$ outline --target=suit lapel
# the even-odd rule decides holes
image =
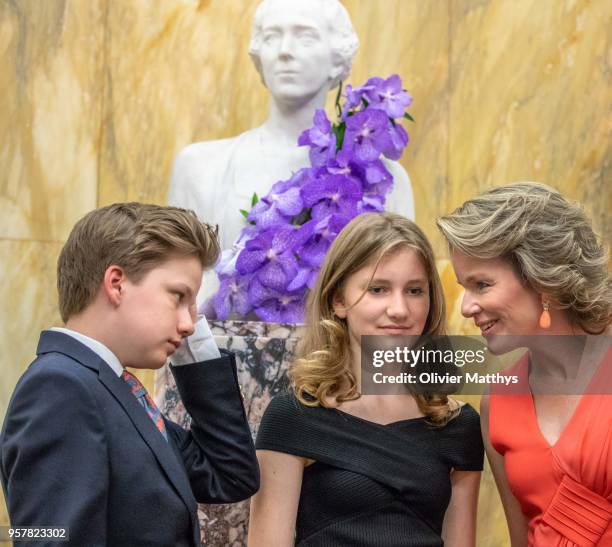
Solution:
[[[52,331],[43,331],[39,343],[37,354],[53,352],[63,353],[84,366],[98,372],[98,376],[100,381],[119,403],[130,419],[144,441],[149,447],[162,468],[168,479],[184,502],[192,519],[192,523],[197,523],[197,515],[195,511],[197,503],[193,494],[184,468],[180,460],[180,455],[175,452],[170,431],[168,429],[168,443],[163,437],[145,410],[133,395],[129,386],[124,380],[120,378],[104,360],[93,351],[74,338],[64,333]]]
[[[185,503],[191,514],[196,503],[183,466],[179,461],[171,445],[173,441],[168,430],[168,443],[163,437],[145,410],[132,393],[128,384],[116,375],[109,366],[100,367],[99,379],[112,394],[122,407],[145,442],[149,447],[172,484]]]

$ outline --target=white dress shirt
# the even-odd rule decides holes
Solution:
[[[52,327],[49,330],[63,333],[72,337],[89,348],[108,364],[115,373],[120,377],[123,373],[124,369],[116,355],[106,346],[100,342],[83,334],[67,328],[59,327]]]

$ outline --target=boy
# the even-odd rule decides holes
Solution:
[[[67,527],[70,544],[81,546],[194,546],[200,544],[196,501],[206,503],[234,502],[248,498],[259,488],[257,462],[237,383],[234,357],[230,353],[219,354],[204,319],[194,326],[196,297],[204,269],[214,264],[220,251],[216,236],[190,212],[176,208],[126,202],[98,209],[82,218],[73,229],[58,259],[59,310],[67,328],[42,331],[36,358],[18,382],[10,403],[0,438],[1,476],[12,526]],[[193,420],[190,432],[163,418],[146,390],[125,368],[158,369],[169,359],[184,403]]]

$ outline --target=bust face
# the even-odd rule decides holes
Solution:
[[[331,36],[319,3],[311,0],[277,0],[272,2],[262,21],[262,40],[260,56],[264,80],[273,97],[278,100],[296,102],[307,101],[319,94],[328,92],[335,66],[332,61]]]

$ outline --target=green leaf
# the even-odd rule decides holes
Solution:
[[[340,117],[342,112],[342,107],[341,109],[340,101],[343,87],[343,83],[341,80],[338,86],[338,91],[336,95],[335,102],[335,106],[338,117]]]
[[[249,212],[243,209],[241,209],[239,210],[242,215],[246,218],[248,219],[249,213]]]
[[[302,210],[302,212],[300,213],[292,219],[292,225],[296,226],[300,226],[311,220],[311,213],[312,209],[311,208],[307,208],[307,209]]]
[[[259,199],[257,195],[257,193],[254,193],[251,200],[251,207],[255,206],[258,203]]]
[[[414,118],[408,113],[406,111],[404,114],[404,118],[405,118],[413,122],[415,122]]]
[[[338,152],[342,147],[346,130],[346,122],[342,122],[336,125],[336,124],[332,125],[332,131],[336,137],[336,152]]]

